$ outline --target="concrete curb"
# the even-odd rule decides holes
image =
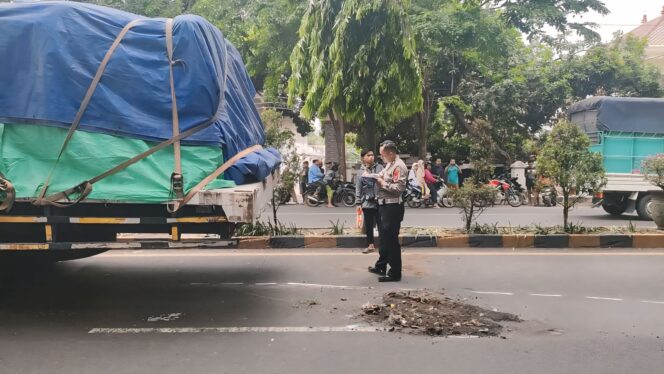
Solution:
[[[664,248],[664,233],[660,234],[559,234],[545,235],[523,234],[486,235],[481,234],[442,236],[424,235],[400,235],[401,247],[414,248],[436,247],[441,248],[529,248],[554,249],[567,248],[571,249],[649,248]],[[293,236],[258,237],[244,237],[236,238],[238,242],[237,249],[302,248],[365,248],[367,239],[362,235],[295,235]]]

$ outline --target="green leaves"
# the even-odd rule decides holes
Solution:
[[[377,123],[383,126],[390,126],[401,119],[420,110],[422,105],[420,72],[417,65],[415,45],[405,13],[406,2],[393,0],[313,0],[309,5],[302,22],[299,33],[300,38],[291,56],[292,75],[289,84],[289,95],[291,100],[298,96],[306,99],[302,114],[308,117],[319,115],[323,116],[334,109],[345,121],[360,123],[367,121],[371,111]]]
[[[569,82],[574,98],[581,99],[590,95],[659,97],[663,94],[659,83],[660,79],[660,73],[655,66],[648,64],[645,60],[645,40],[628,35],[621,36],[608,45],[599,45],[592,48],[581,56],[568,56],[565,60],[564,72]]]
[[[590,152],[589,147],[591,143],[587,135],[577,126],[567,121],[562,121],[556,124],[546,140],[537,160],[537,171],[538,175],[551,177],[556,185],[560,186],[563,194],[564,226],[567,230],[568,224],[567,220],[569,208],[573,207],[579,198],[570,199],[571,192],[576,192],[577,196],[581,192],[594,191],[606,184],[605,174],[601,154]]]
[[[658,187],[664,190],[664,153],[663,153],[650,157],[643,161],[642,167],[645,179],[649,182]]]
[[[198,0],[191,11],[204,17],[220,29],[224,34],[238,49],[242,55],[248,70],[257,89],[262,90],[267,100],[272,101],[285,94],[286,89],[282,75],[287,77],[290,73],[290,66],[288,59],[297,41],[297,30],[300,24],[300,20],[305,10],[306,0]]]

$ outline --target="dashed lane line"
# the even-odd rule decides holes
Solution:
[[[507,292],[503,292],[485,291],[470,291],[477,294],[481,294],[498,295],[504,295],[513,296],[514,294],[515,293]]]
[[[192,286],[281,286],[321,288],[337,289],[350,290],[371,289],[374,287],[358,286],[337,285],[325,284],[312,283],[292,282],[283,283],[273,282],[259,282],[255,283],[233,282],[214,283],[204,282],[193,282],[189,284]],[[413,290],[411,289],[401,289],[404,290]]]
[[[664,301],[656,301],[646,300],[642,300],[641,303],[656,304],[664,304]]]
[[[321,288],[325,288],[346,289],[370,289],[370,287],[360,287],[352,286],[332,285],[324,284],[308,283],[288,282],[287,285],[294,286],[310,287]]]
[[[361,289],[372,289],[372,287],[337,285],[312,283],[294,282],[281,283],[273,282],[261,282],[250,284],[246,284],[243,282],[225,282],[223,283],[189,283],[193,286],[208,286],[221,285],[225,286],[229,285],[246,286],[281,286],[323,288],[348,290]],[[471,291],[472,293],[484,295],[514,296],[515,292],[495,291]],[[585,296],[584,298],[592,300],[615,301],[626,301],[622,298],[618,298],[593,296]],[[562,294],[542,293],[528,293],[529,296],[540,297],[545,297],[560,298],[564,296]],[[640,303],[653,304],[657,304],[664,305],[664,301],[641,300]]]
[[[180,334],[203,333],[224,333],[228,334],[241,333],[318,333],[341,332],[381,332],[386,330],[381,328],[357,325],[350,325],[346,326],[323,326],[319,327],[305,326],[280,327],[280,326],[265,327],[261,326],[253,327],[186,327],[160,328],[94,328],[88,331],[89,334],[148,334],[152,333],[163,334]]]
[[[598,300],[615,301],[624,301],[624,299],[620,298],[599,297],[593,296],[586,296],[585,298],[594,300]]]
[[[299,326],[283,327],[279,326],[265,327],[261,326],[253,327],[184,327],[162,328],[94,328],[88,331],[88,334],[186,334],[207,333],[228,334],[251,333],[379,333],[389,331],[385,328],[368,326],[364,325],[349,325],[347,326]],[[474,335],[450,335],[452,336],[439,337],[435,339],[463,340],[480,338],[480,336]]]

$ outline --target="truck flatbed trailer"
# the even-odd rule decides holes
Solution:
[[[189,203],[175,214],[168,213],[165,204],[138,204],[108,201],[87,200],[71,207],[36,206],[26,199],[17,199],[10,213],[0,215],[0,251],[57,250],[89,250],[176,248],[203,248],[228,246],[236,225],[255,222],[269,204],[274,186],[280,176],[275,172],[263,181],[230,188],[199,191]],[[141,239],[146,235],[136,235],[137,239],[126,240],[126,233],[139,234],[162,234],[160,239]],[[211,234],[215,239],[182,239],[182,234]]]

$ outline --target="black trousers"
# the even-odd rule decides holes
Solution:
[[[374,227],[376,227],[380,230],[381,223],[381,219],[377,208],[364,208],[362,209],[364,217],[365,232],[368,244],[375,244],[374,235]]]
[[[375,266],[377,269],[386,270],[388,264],[390,268],[387,274],[392,277],[401,278],[402,265],[401,256],[401,247],[399,241],[399,233],[402,221],[404,217],[404,204],[386,204],[379,206],[379,212],[381,221],[380,230],[380,239],[379,258]]]

